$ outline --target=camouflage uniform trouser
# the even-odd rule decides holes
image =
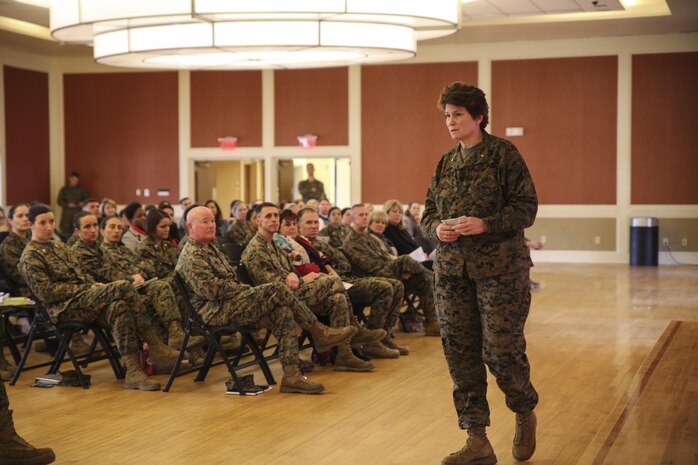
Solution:
[[[375,277],[368,278],[359,278],[351,280],[351,284],[359,291],[367,295],[372,299],[370,303],[371,311],[367,323],[367,327],[371,329],[384,329],[388,331],[392,328],[398,317],[404,295],[404,286],[401,281],[395,279]]]
[[[209,319],[208,324],[214,326],[222,326],[230,324],[241,326],[267,327],[274,335],[278,343],[280,362],[283,366],[294,365],[298,364],[298,346],[294,318],[301,327],[308,328],[313,325],[317,320],[313,313],[299,301],[285,283],[275,282],[260,285],[240,292],[232,299],[221,302],[219,311]]]
[[[507,406],[514,412],[526,413],[534,409],[538,401],[538,396],[530,381],[530,366],[525,352],[526,344],[523,332],[530,305],[530,288],[529,271],[528,267],[520,272],[473,280],[464,272],[465,276],[454,276],[436,275],[436,300],[441,327],[442,343],[449,370],[454,383],[453,397],[461,429],[490,425],[489,408],[486,396],[487,382],[486,364],[495,377],[499,387],[504,392]]]
[[[402,255],[393,260],[376,273],[378,276],[402,280],[404,273],[413,275],[407,280],[403,280],[405,292],[416,294],[419,298],[421,308],[425,316],[435,316],[434,295],[434,273],[428,270],[418,262],[406,255]]]
[[[167,340],[167,330],[171,322],[175,321],[182,322],[182,315],[172,288],[168,282],[161,280],[156,280],[141,288],[138,291],[141,301],[147,312],[151,315],[154,326],[158,326],[156,332],[163,340]]]
[[[150,316],[141,304],[139,297],[135,289],[129,281],[119,280],[87,290],[71,300],[67,307],[59,314],[58,321],[68,321],[73,320],[89,322],[97,321],[102,327],[109,328],[119,351],[122,355],[134,353],[139,351],[138,335],[144,333],[152,324]]]
[[[5,387],[5,385],[4,381],[1,376],[0,379],[0,410],[4,410],[9,409],[9,401]]]
[[[294,293],[297,298],[317,315],[328,315],[331,327],[345,327],[350,325],[349,320],[352,310],[351,304],[348,296],[340,278],[336,276],[332,276],[317,279],[309,283],[303,284]]]

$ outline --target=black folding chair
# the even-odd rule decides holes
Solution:
[[[199,371],[194,381],[199,382],[204,381],[211,367],[225,364],[233,380],[241,390],[241,394],[244,395],[244,389],[239,380],[236,372],[251,366],[258,365],[262,371],[268,384],[276,384],[270,368],[262,351],[251,334],[256,328],[241,327],[236,325],[218,326],[210,326],[205,323],[191,302],[190,293],[185,281],[179,273],[175,271],[175,281],[180,290],[188,310],[188,317],[184,329],[184,340],[171,374],[163,391],[168,392],[173,383],[175,378],[192,372]],[[192,330],[198,330],[207,338],[208,348],[203,361],[200,367],[194,367],[188,370],[178,371],[184,357],[188,341]],[[221,335],[231,334],[238,331],[242,337],[242,341],[240,347],[232,357],[227,354],[220,344]],[[241,364],[242,358],[252,355],[252,359]],[[220,360],[215,362],[216,353],[220,356]]]
[[[239,244],[228,242],[220,244],[223,251],[229,260],[233,267],[238,267],[241,263],[241,257],[245,247]]]
[[[116,378],[122,380],[125,376],[125,370],[119,360],[119,353],[112,343],[113,339],[110,334],[96,322],[73,321],[55,322],[50,316],[39,300],[34,297],[36,308],[35,314],[31,324],[24,350],[10,384],[15,385],[21,373],[30,369],[51,365],[48,374],[55,374],[66,358],[72,363],[79,381],[84,389],[89,388],[89,383],[82,373],[81,366],[85,367],[91,362],[108,359]],[[32,345],[40,323],[46,324],[58,342],[58,346],[51,361],[30,366],[25,366],[31,351]],[[75,354],[69,345],[73,333],[78,332],[86,333],[92,331],[94,339],[91,349],[87,354],[81,355]],[[98,343],[102,347],[103,354],[96,357],[94,349]]]

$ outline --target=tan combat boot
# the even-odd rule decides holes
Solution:
[[[440,329],[440,325],[436,316],[426,316],[425,320],[425,336],[441,336]]]
[[[464,447],[458,451],[453,453],[442,459],[442,465],[492,465],[496,464],[497,460],[496,456],[490,443],[486,436],[484,427],[482,428],[474,428],[468,429],[468,438]]]
[[[295,365],[283,366],[284,375],[282,379],[280,390],[283,393],[319,394],[324,391],[324,387],[322,384],[313,382],[306,377],[302,375],[298,367]]]
[[[178,352],[165,345],[157,336],[152,328],[149,328],[143,335],[143,340],[149,344],[149,353],[151,361],[156,367],[159,367],[165,370],[169,369],[171,371],[178,356]]]
[[[140,369],[139,358],[137,353],[133,353],[124,355],[123,354],[122,358],[126,366],[126,372],[124,384],[124,389],[133,389],[147,391],[155,391],[160,390],[161,386],[158,382],[149,377]]]
[[[348,342],[346,342],[337,346],[337,353],[334,362],[334,370],[339,371],[367,372],[374,369],[375,367],[371,362],[360,359],[354,355]]]
[[[379,341],[385,337],[387,333],[382,329],[378,329],[370,330],[359,324],[358,320],[355,315],[352,314],[350,320],[352,325],[357,331],[351,342],[352,348],[358,348],[365,344],[367,344]]]
[[[399,351],[386,347],[383,343],[379,342],[374,342],[369,344],[365,344],[362,348],[362,352],[366,355],[373,358],[393,359],[401,357]]]
[[[181,322],[175,320],[170,322],[168,326],[168,346],[173,349],[178,350],[181,348],[184,338],[184,333]],[[191,334],[188,340],[187,349],[203,346],[205,339],[203,336],[192,336]]]
[[[398,344],[388,335],[381,342],[384,346],[390,349],[397,350],[400,356],[409,355],[410,351],[409,347]]]
[[[357,331],[354,327],[350,326],[339,328],[334,328],[328,327],[318,321],[314,325],[307,329],[309,333],[313,336],[313,340],[318,353],[322,353],[327,351],[332,347],[343,343],[351,339]]]
[[[0,411],[0,464],[29,465],[43,465],[51,463],[55,461],[55,455],[53,450],[49,448],[36,448],[30,444],[17,434],[14,427],[12,411],[3,407]]]
[[[73,332],[72,336],[69,344],[71,349],[75,355],[79,355],[89,353],[90,345],[85,342],[80,332]]]
[[[535,413],[532,411],[526,414],[516,414],[516,424],[515,437],[513,442],[512,453],[515,460],[520,461],[525,461],[531,458],[535,451],[536,447],[536,433],[537,419]]]
[[[5,358],[4,354],[0,350],[0,377],[5,380],[10,380],[13,375],[15,370],[16,370],[16,366],[10,361]]]

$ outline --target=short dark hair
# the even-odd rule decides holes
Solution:
[[[108,221],[112,219],[118,219],[120,222],[121,220],[118,216],[112,215],[110,216],[103,216],[100,221],[99,225],[100,229],[104,229],[106,226]]]
[[[14,216],[15,211],[17,207],[24,206],[30,209],[30,205],[25,203],[21,203],[14,205],[8,210],[7,217],[11,220]]]
[[[72,171],[69,175],[69,177],[75,177],[80,178],[80,176],[78,172],[76,171]]]
[[[29,209],[28,218],[31,223],[35,222],[37,216],[48,213],[52,211],[50,207],[42,203],[34,203]]]
[[[351,210],[352,210],[358,207],[365,207],[367,206],[363,203],[359,203],[352,205]]]
[[[342,217],[343,215],[344,217],[344,215],[347,211],[351,211],[352,208],[350,207],[346,207],[341,210]]]
[[[488,112],[489,108],[484,92],[479,88],[460,81],[455,81],[442,89],[439,97],[438,104],[439,109],[444,111],[446,104],[456,105],[466,109],[473,119],[479,116],[484,116],[480,124],[480,129],[484,130],[488,124],[489,120]]]
[[[99,203],[99,201],[97,199],[93,198],[87,198],[87,199],[83,201],[83,205],[94,202],[95,203]]]
[[[129,221],[132,221],[135,215],[136,211],[140,208],[142,208],[142,204],[138,202],[133,202],[129,204],[123,210],[124,214]]]
[[[169,219],[169,215],[161,209],[153,208],[147,213],[146,219],[146,231],[149,236],[154,236],[156,233],[157,227],[159,223],[164,217]]]
[[[254,206],[254,210],[257,215],[259,215],[262,209],[266,207],[273,207],[279,209],[279,208],[276,204],[269,202],[263,202]]]
[[[279,219],[280,222],[287,221],[293,221],[297,223],[298,221],[298,217],[293,211],[286,209],[281,212]]]
[[[332,215],[330,214],[335,210],[339,210],[341,215],[341,209],[340,208],[336,206],[333,206],[329,209],[328,214],[328,215]]]
[[[164,200],[157,205],[157,208],[162,209],[166,207],[172,208],[171,202]]]
[[[257,214],[257,212],[255,208],[249,208],[246,214],[246,220],[247,222],[251,221],[251,218],[253,214]]]
[[[73,226],[76,230],[80,228],[80,219],[84,217],[90,215],[94,216],[91,212],[83,211],[78,211],[73,217]]]
[[[307,207],[304,208],[298,211],[297,215],[296,215],[299,222],[300,222],[302,218],[305,214],[312,213],[317,214],[317,212],[315,209]]]

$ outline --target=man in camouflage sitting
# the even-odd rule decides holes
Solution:
[[[112,259],[112,254],[106,252],[97,241],[98,231],[97,218],[92,214],[84,211],[77,214],[74,219],[75,233],[79,239],[71,248],[71,257],[82,273],[89,276],[97,282],[106,283],[121,280],[131,281],[138,290],[140,299],[153,323],[157,322],[157,326],[166,328],[167,343],[170,348],[180,350],[184,337],[182,326],[182,317],[179,311],[172,288],[166,281],[157,280],[144,284],[146,279],[138,268],[133,264],[126,261],[116,261]],[[189,345],[191,347],[203,344],[204,338],[199,336],[190,338]],[[111,221],[118,224],[118,231],[122,231],[119,218],[112,216]],[[130,253],[133,253],[124,246],[121,247]],[[105,217],[105,223],[110,220]],[[159,366],[156,360],[155,365]]]
[[[295,294],[298,299],[319,315],[328,315],[331,326],[340,327],[350,324],[352,311],[349,298],[339,277],[313,272],[300,277],[288,255],[279,248],[272,240],[274,235],[279,229],[279,209],[272,203],[263,203],[256,206],[258,231],[243,252],[242,261],[253,281],[258,285],[271,282],[283,283]],[[351,346],[349,342],[338,346],[333,369],[340,371],[358,371],[363,372],[372,370],[374,365],[355,356],[351,350]],[[369,330],[358,326],[358,331],[351,344],[362,345],[378,341],[385,337],[385,331],[379,329]]]
[[[376,358],[397,358],[401,355],[409,355],[409,349],[394,342],[391,337],[392,329],[396,322],[403,300],[404,286],[400,280],[387,278],[373,277],[356,277],[352,272],[351,264],[341,250],[335,248],[325,241],[318,239],[320,223],[318,214],[313,208],[304,208],[298,212],[298,222],[300,237],[295,239],[307,250],[307,243],[322,255],[321,260],[330,263],[331,271],[339,275],[343,281],[352,284],[352,289],[356,289],[360,292],[369,297],[370,315],[366,326],[374,329],[383,328],[387,334],[383,340],[364,345],[362,349],[364,354]],[[308,251],[312,262],[315,254]]]
[[[283,283],[274,283],[253,287],[239,283],[228,259],[218,248],[212,246],[216,233],[215,217],[207,207],[196,207],[187,214],[187,226],[190,236],[179,257],[176,270],[185,280],[192,293],[192,303],[198,310],[205,323],[213,326],[244,325],[269,328],[277,340],[279,347],[279,357],[284,373],[280,392],[312,394],[323,392],[325,386],[311,381],[300,373],[298,355],[298,346],[294,321],[313,335],[317,350],[325,350],[349,340],[355,333],[354,327],[330,328],[320,323],[312,312],[300,302]]]
[[[425,336],[440,336],[440,327],[436,317],[435,311],[433,287],[433,273],[425,268],[418,262],[406,255],[396,257],[390,254],[381,241],[367,232],[369,217],[369,211],[363,204],[358,204],[352,207],[352,230],[344,242],[343,251],[351,263],[354,271],[361,276],[375,276],[398,279],[404,283],[406,292],[414,292],[419,298],[420,306],[426,319]]]
[[[91,322],[96,321],[110,329],[126,367],[125,389],[160,390],[160,384],[150,378],[140,369],[138,353],[139,348],[138,337],[149,343],[152,350],[163,358],[171,353],[176,357],[177,353],[164,346],[147,322],[146,313],[131,282],[123,280],[107,284],[97,283],[77,270],[69,254],[69,250],[64,244],[52,241],[55,225],[54,214],[48,206],[38,203],[29,208],[28,217],[31,224],[32,239],[26,247],[19,262],[19,270],[32,292],[46,307],[51,317],[58,322],[75,320]]]

